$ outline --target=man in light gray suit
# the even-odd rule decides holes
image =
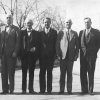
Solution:
[[[72,94],[72,75],[73,65],[74,61],[76,61],[78,57],[79,48],[78,41],[78,37],[77,32],[76,32],[71,29],[72,23],[71,19],[68,19],[66,22],[66,28],[62,31],[59,32],[57,42],[57,46],[56,50],[57,48],[57,53],[60,59],[60,74],[61,72],[60,77],[60,92],[59,92],[60,94],[64,93],[65,83],[66,71],[67,73],[67,88],[68,94]]]

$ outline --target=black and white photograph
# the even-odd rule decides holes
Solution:
[[[100,100],[100,0],[0,0],[0,100],[32,100],[30,99],[39,100],[67,100],[65,99],[72,100]]]

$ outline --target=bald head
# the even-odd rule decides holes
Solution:
[[[66,19],[66,28],[69,29],[71,28],[72,24],[72,20],[70,19]]]

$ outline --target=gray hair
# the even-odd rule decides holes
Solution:
[[[85,17],[84,20],[88,19],[91,23],[91,18],[89,17]]]

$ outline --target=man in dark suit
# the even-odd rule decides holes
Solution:
[[[29,88],[29,93],[35,94],[36,93],[33,88],[34,76],[34,72],[36,64],[36,62],[39,56],[40,44],[40,39],[39,32],[36,31],[32,29],[33,22],[32,20],[28,20],[27,23],[27,29],[21,31],[21,53],[20,53],[22,65],[22,93],[24,94],[26,93],[27,83],[27,72],[29,68],[29,85],[28,90]]]
[[[52,74],[53,66],[55,58],[56,52],[56,43],[57,35],[57,31],[53,29],[50,27],[51,21],[51,19],[49,18],[45,18],[44,22],[45,26],[46,27],[42,30],[44,31],[41,31],[41,37],[42,43],[40,55],[40,76],[39,74],[40,82],[40,93],[45,93],[46,87],[46,70],[47,72],[47,92],[50,93],[52,92]]]
[[[4,28],[1,33],[0,49],[1,64],[2,63],[1,71],[2,83],[2,89],[4,94],[9,93],[9,89],[11,94],[12,93],[14,92],[14,82],[15,68],[17,56],[19,49],[19,39],[20,39],[19,35],[20,31],[19,31],[18,27],[14,26],[12,22],[13,22],[13,20],[12,15],[7,15],[7,24]],[[8,83],[9,80],[9,85]]]
[[[85,30],[80,31],[79,37],[80,57],[80,73],[81,85],[81,89],[82,93],[86,93],[90,92],[88,93],[93,94],[94,80],[95,65],[97,56],[97,53],[99,49],[100,45],[100,32],[96,29],[92,28],[91,25],[92,24],[91,19],[87,17],[87,18],[84,19],[85,25]],[[88,77],[87,75],[88,72]]]
[[[72,94],[72,75],[73,65],[74,61],[76,61],[78,57],[79,47],[78,41],[78,37],[77,32],[72,30],[71,27],[72,23],[71,19],[67,19],[66,24],[66,28],[64,30],[59,32],[57,40],[57,49],[56,47],[58,56],[60,59],[60,92],[58,93],[62,93],[60,94],[64,93],[65,83],[66,71],[67,73],[67,88],[68,94]]]

